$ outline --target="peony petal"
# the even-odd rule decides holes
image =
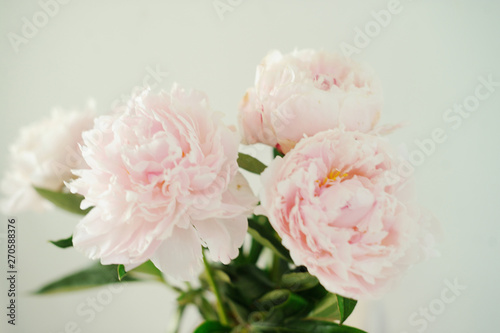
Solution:
[[[210,252],[211,259],[215,261],[219,261],[225,264],[229,264],[231,260],[237,257],[239,252],[239,249],[242,245],[247,231],[248,223],[245,216],[241,216],[231,219],[213,219],[201,221],[192,221],[200,237],[205,243]]]
[[[193,227],[185,229],[176,227],[173,231],[171,237],[163,241],[154,254],[151,259],[158,269],[175,278],[183,280],[188,280],[200,273],[202,266],[202,250],[199,237]]]

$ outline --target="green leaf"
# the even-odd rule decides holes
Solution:
[[[282,157],[284,157],[284,154],[280,152],[277,148],[274,148],[273,151],[273,157],[275,158],[279,156]]]
[[[317,278],[313,276],[306,272],[299,272],[295,273],[284,274],[282,277],[282,287],[290,290],[294,292],[302,291],[310,289],[314,287],[320,283]]]
[[[310,310],[311,306],[305,299],[285,289],[278,289],[268,293],[258,300],[256,306],[262,311],[270,311],[264,318],[264,322],[269,323],[283,323],[285,319],[294,317],[297,318],[306,315]]]
[[[237,162],[240,168],[244,169],[250,172],[257,174],[261,174],[267,166],[261,162],[257,159],[249,155],[243,153],[239,153],[238,156]]]
[[[92,207],[82,210],[80,207],[81,202],[84,198],[83,196],[76,194],[71,193],[57,192],[37,187],[34,187],[38,194],[47,200],[51,202],[56,206],[65,210],[76,214],[85,215],[92,209]]]
[[[198,297],[193,304],[199,309],[200,313],[205,320],[216,320],[218,319],[218,315],[215,309],[215,306],[208,301],[205,297]]]
[[[246,322],[250,312],[247,308],[236,302],[230,299],[227,300],[229,308],[232,314],[238,323],[243,324]]]
[[[340,324],[342,324],[350,315],[353,311],[358,301],[338,295],[336,295],[338,307],[340,315]]]
[[[124,276],[129,275],[135,278],[140,279],[145,275],[152,276],[155,280],[166,283],[164,279],[163,275],[159,269],[150,261],[147,261],[142,264],[136,267],[129,271],[125,271],[125,265],[117,265],[117,275],[120,282]],[[175,291],[180,291],[180,289],[176,287],[172,287]]]
[[[125,269],[124,265],[120,264],[118,265],[117,266],[117,272],[119,281],[122,281],[123,277],[128,273],[125,270]]]
[[[156,267],[152,261],[149,260],[130,271],[130,273],[141,273],[157,277],[159,281],[163,281],[163,275],[161,271]]]
[[[267,293],[258,300],[256,305],[259,310],[263,311],[267,311],[271,310],[275,306],[277,306],[285,302],[290,296],[291,292],[287,290],[283,289],[277,289]]]
[[[117,274],[117,265],[102,265],[98,263],[90,267],[69,275],[44,286],[35,292],[37,294],[44,294],[80,290],[119,282]],[[134,277],[125,276],[122,281],[138,281]]]
[[[282,245],[281,240],[275,231],[269,223],[267,217],[260,215],[248,219],[249,226],[248,231],[253,238],[264,246],[272,250],[272,251],[283,259],[291,263],[293,263],[288,250]]]
[[[300,320],[288,322],[285,327],[286,330],[281,331],[284,332],[288,332],[301,333],[305,332],[310,333],[366,333],[366,332],[352,327],[341,325],[335,323],[323,321],[313,320],[309,320]]]
[[[73,245],[72,240],[72,236],[69,237],[65,239],[61,239],[56,241],[48,241],[51,243],[60,248],[65,248],[72,247]]]
[[[256,239],[252,239],[251,246],[247,259],[248,263],[254,264],[257,263],[258,260],[261,254],[263,249],[263,245],[255,240]]]
[[[203,323],[193,332],[196,333],[227,333],[231,332],[231,328],[223,325],[219,322],[215,321],[207,321]]]
[[[272,264],[269,273],[270,277],[272,281],[278,284],[281,282],[282,277],[284,273],[289,271],[289,265],[288,261],[283,259],[282,257],[275,254],[272,260]]]
[[[337,298],[335,294],[328,293],[322,300],[318,302],[313,310],[309,313],[308,317],[311,319],[334,322],[336,320],[340,320],[340,315],[338,306],[337,302]]]
[[[249,307],[254,301],[275,288],[275,284],[270,280],[266,274],[254,265],[246,264],[248,265],[235,266],[220,266],[220,269],[228,275],[230,279],[229,283],[218,280],[224,284],[222,289],[225,296],[241,304],[244,304]]]
[[[295,290],[294,292],[317,305],[323,298],[330,293],[318,282],[316,285],[311,288],[302,290]],[[292,270],[294,271],[288,273],[308,273],[306,268],[303,266],[299,266]],[[307,286],[312,286],[312,279],[308,278],[303,282],[310,284]],[[294,288],[300,289],[300,285]]]

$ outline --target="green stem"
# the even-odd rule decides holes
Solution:
[[[258,242],[254,239],[252,239],[252,241],[250,251],[248,255],[248,262],[252,264],[255,264],[258,260],[263,249],[264,248],[262,244]]]
[[[179,331],[182,318],[185,308],[184,304],[183,306],[178,307],[175,315],[171,320],[168,325],[167,330],[168,333],[178,333]]]
[[[277,283],[279,283],[283,274],[287,269],[288,267],[287,262],[282,259],[282,258],[275,254],[273,256],[270,272],[270,276],[271,280]]]
[[[213,292],[216,298],[217,302],[216,306],[218,315],[219,315],[219,319],[222,325],[226,326],[228,325],[228,321],[225,310],[224,309],[221,295],[219,290],[214,279],[212,268],[209,264],[206,259],[205,253],[203,253],[203,259],[207,275],[207,277],[209,285]]]

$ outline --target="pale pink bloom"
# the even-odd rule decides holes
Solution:
[[[74,178],[70,169],[83,168],[87,166],[81,155],[78,144],[82,142],[82,132],[91,128],[93,124],[94,114],[90,105],[85,112],[54,110],[50,118],[46,118],[38,122],[33,123],[21,129],[19,138],[9,147],[10,155],[10,165],[2,180],[1,187],[4,197],[1,203],[2,211],[6,214],[14,214],[18,212],[27,210],[42,211],[53,208],[52,204],[43,198],[34,190],[33,186],[56,191],[64,190],[64,182]]]
[[[387,290],[393,280],[409,266],[432,251],[433,237],[427,230],[429,222],[420,213],[413,202],[413,191],[397,173],[397,162],[386,142],[378,137],[358,132],[352,132],[336,129],[322,132],[302,140],[283,158],[276,158],[261,176],[264,190],[261,200],[262,206],[271,223],[283,240],[283,245],[289,249],[295,264],[306,266],[311,274],[315,275],[327,290],[354,299],[377,297]]]
[[[382,105],[382,96],[380,84],[368,68],[337,54],[311,50],[303,50],[284,55],[277,51],[270,52],[257,68],[255,86],[248,89],[239,106],[240,125],[243,135],[243,143],[250,144],[259,142],[276,147],[286,154],[305,135],[311,136],[321,131],[341,127],[347,130],[366,132],[372,130],[379,118]]]
[[[221,122],[220,115],[210,112],[206,95],[197,91],[190,92],[174,87],[170,93],[153,94],[146,90],[131,99],[126,106],[120,107],[113,115],[100,117],[96,120],[94,129],[84,133],[83,155],[91,169],[75,171],[80,178],[69,184],[71,191],[86,196],[81,208],[96,206],[77,226],[73,238],[74,246],[92,259],[100,258],[103,264],[123,264],[129,269],[151,259],[157,267],[168,275],[185,280],[191,278],[199,271],[202,255],[202,245],[209,248],[211,259],[227,264],[238,255],[238,248],[242,245],[247,229],[247,217],[256,203],[256,199],[243,176],[239,173],[237,164],[238,136]]]

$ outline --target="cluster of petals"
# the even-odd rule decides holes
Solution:
[[[379,82],[367,67],[334,53],[310,50],[297,51],[284,55],[277,51],[270,52],[258,66],[254,86],[248,89],[240,104],[239,111],[243,142],[247,144],[262,143],[275,147],[284,153],[288,152],[305,135],[311,136],[321,131],[341,127],[353,131],[370,132],[377,123],[382,106],[382,94]]]
[[[185,280],[191,279],[201,268],[202,246],[207,247],[213,260],[227,263],[238,255],[238,248],[242,245],[247,229],[247,216],[257,202],[246,181],[239,172],[237,162],[239,136],[222,123],[220,114],[213,113],[210,109],[206,95],[196,91],[187,91],[175,86],[170,93],[164,92],[153,94],[148,89],[136,95],[125,105],[118,107],[113,114],[97,118],[93,129],[84,133],[82,151],[89,168],[74,171],[79,178],[69,183],[70,191],[84,195],[83,208],[95,206],[77,225],[73,238],[74,246],[92,259],[100,258],[103,264],[124,264],[128,270],[150,259],[166,275]]]
[[[22,129],[20,137],[10,148],[11,156],[10,167],[1,184],[4,199],[0,204],[4,213],[11,214],[28,209],[41,210],[53,206],[38,195],[34,187],[60,192],[69,190],[84,197],[80,208],[93,208],[79,222],[73,233],[73,246],[91,259],[100,259],[102,264],[122,264],[129,270],[149,260],[168,276],[189,281],[202,269],[203,248],[207,248],[211,260],[227,264],[238,255],[248,228],[247,216],[253,212],[258,200],[238,168],[238,149],[241,136],[222,122],[220,114],[211,111],[206,94],[196,91],[187,91],[175,85],[170,92],[153,93],[148,89],[138,91],[125,104],[117,106],[112,113],[95,118],[92,111],[67,113],[55,111],[50,118]],[[270,52],[258,66],[254,86],[248,89],[239,106],[239,120],[244,144],[263,143],[276,148],[285,155],[274,159],[261,176],[262,185],[261,204],[254,212],[266,215],[296,264],[305,266],[330,292],[357,299],[378,297],[388,290],[394,281],[413,264],[434,253],[434,221],[422,212],[415,203],[410,179],[398,174],[401,162],[387,142],[375,134],[382,105],[382,94],[379,82],[368,68],[342,56],[322,51],[298,50],[284,55],[277,51]]]
[[[398,176],[397,171],[398,160],[386,142],[379,137],[368,134],[335,129],[322,132],[302,140],[283,158],[277,157],[262,175],[263,191],[261,200],[263,212],[267,214],[272,225],[282,239],[284,246],[289,249],[295,264],[306,266],[311,274],[315,275],[326,289],[334,293],[357,299],[377,297],[384,293],[395,279],[411,265],[432,252],[433,236],[428,230],[430,221],[416,208],[408,180]]]

